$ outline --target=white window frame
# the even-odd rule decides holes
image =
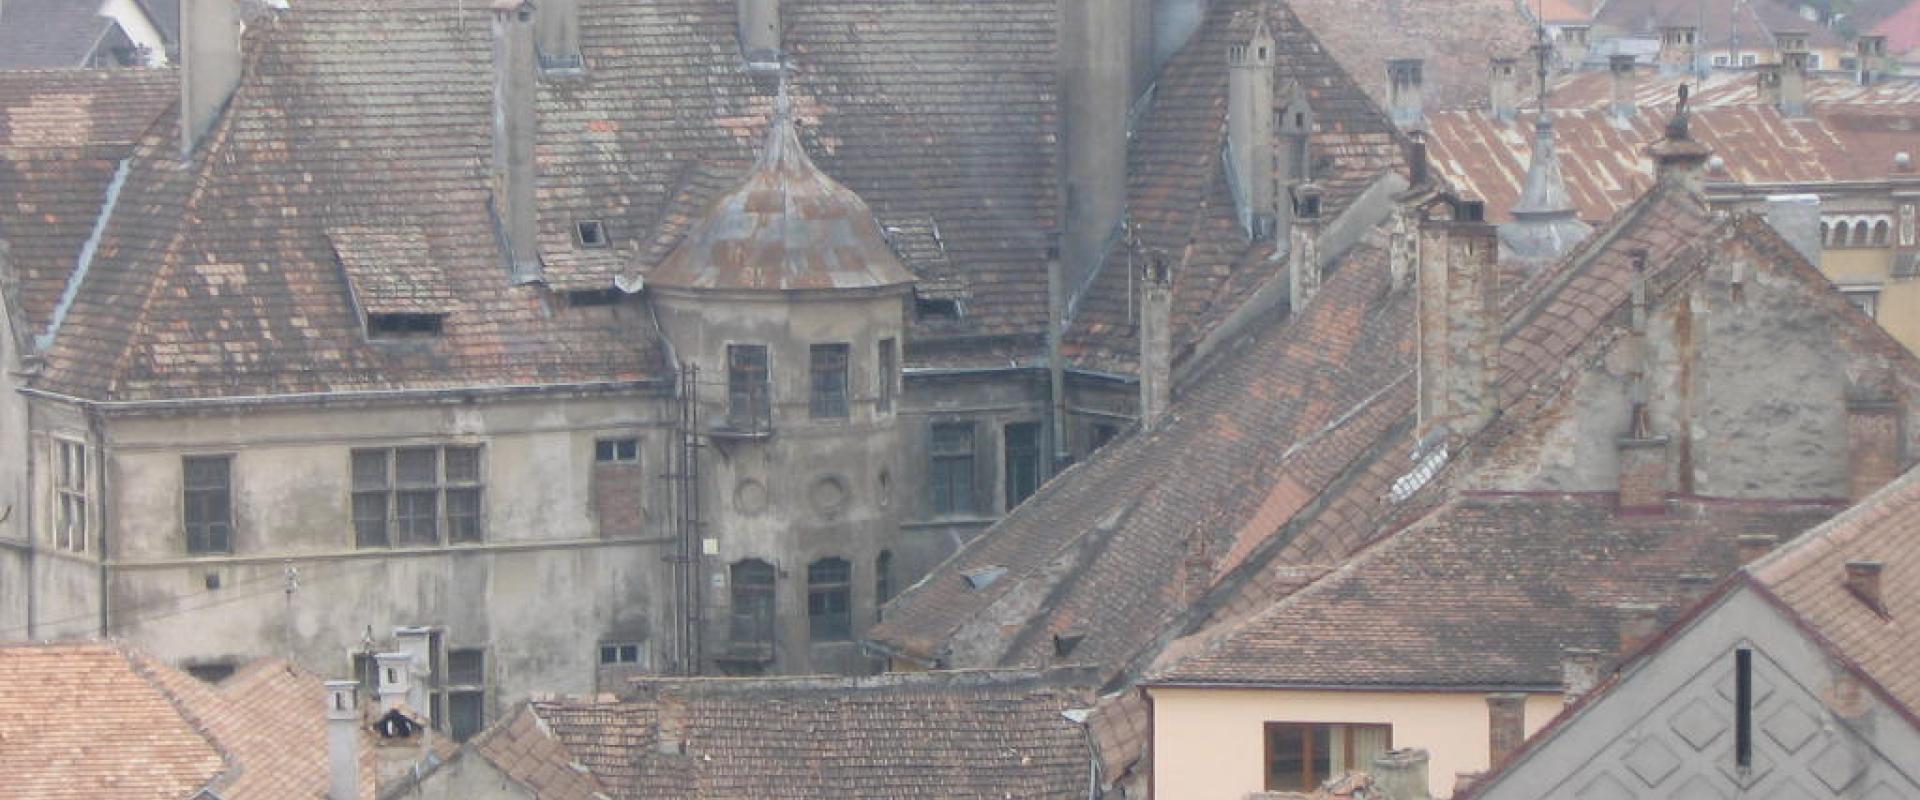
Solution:
[[[53,544],[59,550],[78,553],[87,553],[91,530],[91,500],[88,467],[91,454],[83,441],[56,436],[53,440],[53,529],[51,533]]]

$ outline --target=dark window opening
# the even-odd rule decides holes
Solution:
[[[1041,482],[1041,432],[1039,423],[1015,423],[1006,426],[1004,435],[1006,470],[1006,509],[1010,511],[1036,492]]]
[[[640,661],[641,648],[637,643],[610,643],[601,645],[599,651],[599,664],[606,665],[636,664]]]
[[[1119,434],[1119,427],[1111,424],[1097,423],[1091,426],[1089,452],[1097,451],[1113,441]]]
[[[811,385],[810,404],[811,416],[815,418],[845,418],[849,416],[847,392],[848,388],[849,348],[848,344],[818,344],[810,346],[810,367]]]
[[[184,668],[188,674],[204,683],[217,684],[234,674],[236,667],[233,663],[225,662],[205,663],[188,665]]]
[[[933,513],[939,515],[974,513],[973,483],[974,469],[974,426],[970,423],[944,423],[932,425],[930,456],[931,460],[929,478],[930,502]]]
[[[232,553],[231,457],[227,456],[183,457],[183,518],[189,554]]]
[[[442,529],[450,542],[476,542],[483,539],[483,495],[479,446],[444,446],[353,450],[351,462],[353,495],[351,512],[357,547],[428,546],[442,544]]]
[[[770,563],[758,560],[747,560],[734,563],[730,569],[731,614],[729,638],[736,655],[751,655],[760,660],[770,660],[775,627],[776,596],[775,592],[776,570]]]
[[[877,410],[884,413],[892,411],[898,378],[897,342],[894,338],[886,338],[879,341],[878,346],[876,371],[878,383],[878,389],[876,405]]]
[[[621,438],[596,441],[595,460],[602,463],[613,462],[634,462],[638,460],[638,438]]]
[[[600,220],[582,220],[575,223],[575,232],[578,243],[585,248],[606,248],[610,244],[605,226]]]
[[[1390,726],[1304,723],[1267,723],[1265,727],[1265,785],[1267,791],[1312,792],[1328,779],[1347,772],[1371,770],[1374,759],[1392,749]]]
[[[585,69],[583,55],[576,53],[561,53],[557,54],[542,52],[538,54],[540,70],[548,72],[579,72]]]
[[[956,321],[961,319],[964,314],[961,304],[957,300],[949,299],[940,299],[916,297],[914,307],[915,315],[917,319],[925,321]]]
[[[762,345],[729,345],[727,349],[728,357],[728,426],[736,430],[757,432],[771,429],[770,380],[767,346]]]
[[[848,640],[852,638],[851,615],[851,564],[845,560],[836,558],[825,558],[808,566],[808,593],[809,639],[816,642]]]
[[[619,305],[624,294],[617,289],[601,289],[599,290],[582,290],[570,291],[565,294],[570,307],[601,307]]]
[[[374,313],[367,316],[367,331],[370,338],[380,339],[426,337],[437,336],[442,333],[444,315],[424,313]]]
[[[1752,685],[1752,651],[1739,648],[1736,652],[1735,699],[1736,711],[1735,734],[1735,759],[1737,768],[1746,769],[1752,767],[1752,716],[1753,708]]]
[[[481,731],[485,724],[485,651],[479,648],[447,649],[445,655],[444,689],[445,729],[450,737],[456,741],[464,741]]]
[[[894,595],[893,554],[889,551],[883,551],[876,557],[875,572],[875,592],[876,620],[879,616],[879,607],[892,599]]]

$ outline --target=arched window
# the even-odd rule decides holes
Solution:
[[[852,639],[851,616],[851,564],[843,559],[829,557],[817,561],[808,566],[808,595],[809,639],[816,642],[843,641]]]
[[[1833,244],[1832,235],[1832,225],[1825,221],[1820,222],[1820,237],[1823,243],[1830,247]]]
[[[734,651],[753,650],[765,659],[771,659],[771,650],[775,636],[776,604],[776,569],[770,564],[757,558],[735,562],[730,568],[731,613],[730,638]]]
[[[1875,223],[1872,230],[1871,241],[1872,246],[1879,247],[1885,247],[1889,245],[1890,241],[1890,225],[1888,221],[1884,220],[1880,220]]]
[[[1861,220],[1856,222],[1853,228],[1852,239],[1850,243],[1852,247],[1863,247],[1867,246],[1869,239],[1869,223],[1865,220]]]

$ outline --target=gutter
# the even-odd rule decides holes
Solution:
[[[1436,684],[1350,685],[1332,685],[1294,682],[1250,682],[1187,680],[1142,681],[1138,686],[1148,689],[1198,689],[1353,692],[1406,693],[1500,693],[1557,694],[1564,693],[1564,686],[1558,683],[1536,684],[1467,684],[1458,685]]]
[[[486,398],[505,398],[571,392],[613,393],[671,386],[674,382],[669,377],[621,381],[603,381],[557,384],[529,384],[418,389],[344,390],[337,391],[151,400],[95,400],[53,391],[28,387],[19,390],[23,395],[109,412],[153,412],[215,408],[236,408],[306,404],[325,405],[337,402],[369,402],[435,400],[446,401],[464,401]]]

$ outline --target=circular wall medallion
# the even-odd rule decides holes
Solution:
[[[850,498],[848,483],[842,478],[837,476],[828,476],[816,480],[812,485],[809,498],[816,511],[824,515],[832,515],[844,509]]]
[[[737,512],[751,516],[763,513],[768,506],[769,494],[766,486],[762,482],[752,479],[743,479],[736,486],[734,494],[734,504]]]

